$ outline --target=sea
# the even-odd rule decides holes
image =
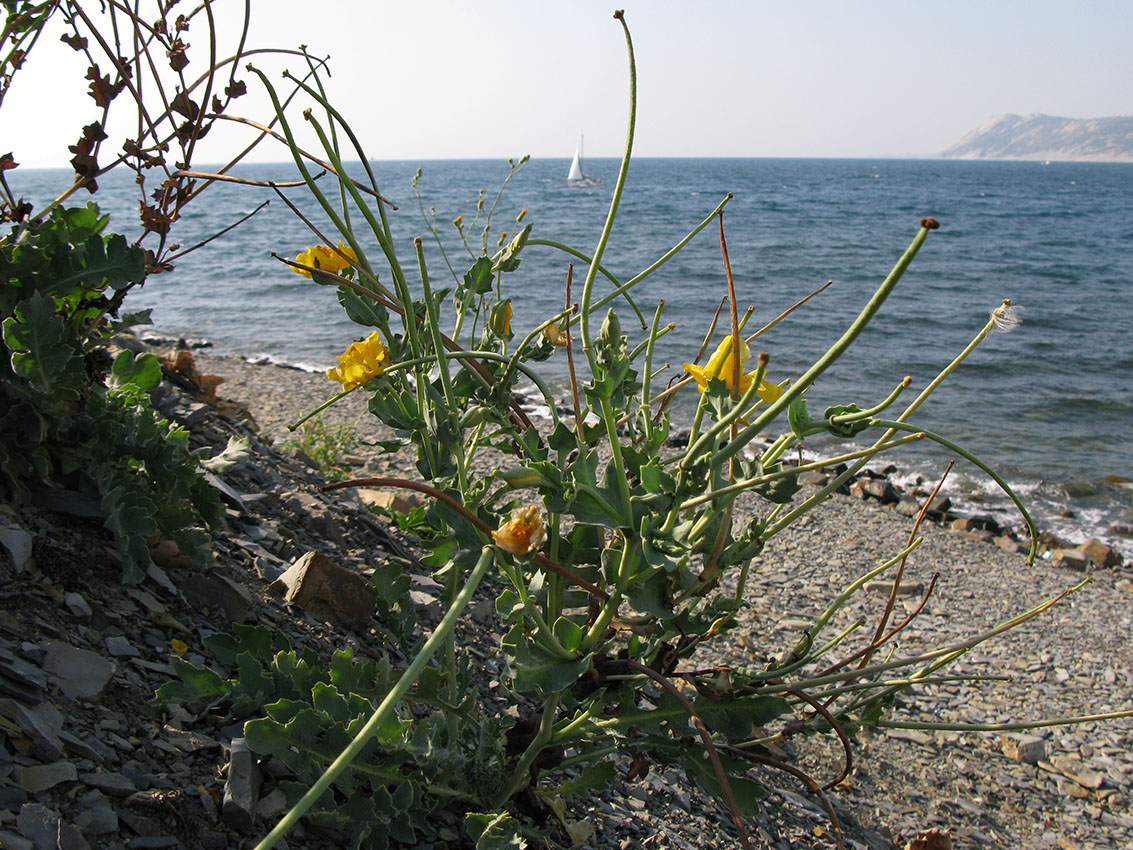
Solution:
[[[829,280],[831,286],[752,343],[771,357],[767,376],[776,381],[797,376],[840,336],[908,245],[925,215],[940,221],[891,298],[857,342],[807,393],[812,415],[835,403],[872,407],[910,375],[909,400],[965,347],[1004,299],[1010,299],[1022,321],[1014,331],[991,334],[911,420],[954,439],[995,468],[1018,492],[1044,528],[1074,542],[1098,537],[1133,558],[1133,447],[1133,165],[912,159],[646,159],[633,160],[602,266],[620,282],[635,276],[675,245],[730,193],[723,224],[740,310],[754,306],[749,331],[769,321]],[[348,321],[332,291],[291,272],[276,256],[290,257],[319,240],[270,188],[215,183],[186,209],[172,236],[185,249],[206,240],[268,202],[247,220],[175,261],[175,270],[153,277],[126,301],[127,312],[150,307],[156,335],[208,340],[212,351],[321,371],[365,329]],[[372,163],[381,191],[399,207],[389,213],[399,257],[411,280],[419,280],[412,239],[423,236],[431,286],[451,288],[479,251],[485,223],[490,254],[503,233],[514,235],[521,209],[534,237],[563,243],[591,256],[606,218],[620,162],[589,158],[584,168],[603,185],[568,185],[568,159],[532,159],[499,190],[510,169],[505,161],[387,161]],[[655,354],[655,366],[670,365],[660,384],[695,357],[727,286],[715,222],[629,294],[647,321],[663,298],[663,321],[676,323]],[[504,278],[504,294],[514,300],[513,328],[521,333],[562,309],[568,262],[573,259],[576,301],[587,265],[552,247],[528,246],[519,269]],[[982,472],[960,460],[943,488],[962,513],[992,513],[1004,524],[1019,526],[1018,515]],[[931,487],[944,471],[949,451],[923,443],[878,460],[901,484]],[[107,174],[94,197],[120,232],[137,232],[139,193],[129,174]],[[40,205],[68,185],[67,171],[18,169],[4,175],[15,192]],[[236,172],[253,180],[295,180],[294,165],[259,163]],[[335,231],[302,188],[283,191],[326,234]],[[614,305],[632,346],[644,336],[634,307],[621,298]],[[559,354],[544,366],[558,396],[567,397],[565,359]],[[453,221],[459,214],[472,251],[465,250]],[[676,428],[688,419],[691,405],[675,408]],[[808,452],[838,451],[840,446],[816,443]],[[356,210],[352,220],[361,233],[366,225]],[[599,277],[598,294],[612,286]],[[372,236],[369,255],[380,255]]]

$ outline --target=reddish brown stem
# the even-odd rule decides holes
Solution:
[[[323,486],[320,490],[325,491],[353,487],[395,487],[423,493],[443,503],[457,512],[484,533],[490,536],[493,529],[453,497],[430,485],[406,479],[373,477],[369,478],[354,479]],[[540,553],[536,552],[531,555],[537,564],[561,576],[581,588],[605,600],[609,598],[608,593],[576,574],[568,568],[556,563]]]
[[[630,668],[649,677],[672,695],[683,707],[695,725],[712,763],[738,833],[741,843],[746,850],[750,850],[750,842],[739,810],[737,801],[719,757],[719,753],[707,727],[683,692],[666,677],[650,668],[629,658],[626,663]]]

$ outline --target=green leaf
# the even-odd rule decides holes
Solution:
[[[17,375],[27,380],[38,392],[58,400],[78,400],[87,380],[76,337],[68,332],[64,319],[58,314],[54,300],[37,292],[16,307],[15,315],[3,320],[3,340],[11,352],[11,367]]]
[[[854,421],[837,423],[833,421],[833,417],[853,413],[861,413],[860,408],[855,404],[839,405],[828,407],[823,414],[827,430],[833,435],[845,438],[850,438],[870,427],[869,417]]]
[[[250,439],[246,437],[238,437],[234,435],[229,437],[226,447],[216,455],[200,462],[201,467],[210,472],[217,474],[223,474],[248,459],[251,455],[251,446]]]
[[[152,354],[144,352],[136,356],[130,350],[122,350],[114,358],[110,375],[107,381],[107,389],[113,393],[123,393],[135,396],[150,391],[160,383],[162,376],[160,361]]]
[[[518,822],[507,813],[476,813],[470,812],[465,814],[464,827],[468,838],[474,842],[475,850],[522,850],[529,845],[521,835]]]
[[[485,294],[491,291],[493,282],[492,261],[486,257],[479,257],[464,276],[463,281],[465,287],[474,294]]]
[[[351,288],[341,285],[337,288],[337,296],[338,300],[351,320],[363,326],[379,328],[385,330],[388,326],[388,311],[383,305],[370,298],[364,297]]]
[[[568,652],[573,652],[578,649],[584,636],[584,630],[577,624],[566,617],[559,617],[552,626],[552,630],[556,638]]]
[[[800,396],[794,399],[788,407],[788,421],[793,432],[801,439],[806,437],[811,433],[809,429],[814,425],[813,420],[810,419],[806,409],[806,400]]]
[[[210,668],[197,666],[178,656],[171,656],[170,664],[180,681],[167,682],[156,691],[157,698],[164,701],[180,703],[198,699],[224,696],[232,690],[230,684]]]
[[[605,760],[588,765],[575,776],[553,789],[541,790],[537,789],[537,793],[544,797],[557,796],[570,796],[574,794],[606,788],[618,774],[615,762],[611,760]]]
[[[235,667],[239,654],[248,653],[264,667],[270,664],[277,649],[289,649],[290,645],[284,633],[272,631],[262,626],[238,624],[233,626],[233,634],[217,633],[206,636],[203,640],[204,645],[224,667]],[[280,642],[277,647],[277,638]]]
[[[575,682],[590,666],[590,654],[576,659],[566,660],[548,653],[526,635],[521,625],[517,624],[506,634],[501,643],[516,690],[522,693],[548,694],[564,690]]]

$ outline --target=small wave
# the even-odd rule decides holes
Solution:
[[[244,355],[244,360],[252,365],[270,365],[315,374],[323,373],[331,367],[324,365],[319,365],[301,361],[290,361],[268,353],[260,353]]]

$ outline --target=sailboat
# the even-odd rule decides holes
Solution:
[[[567,178],[568,185],[575,186],[587,186],[604,185],[605,181],[600,178],[592,177],[585,174],[582,169],[582,138],[580,135],[580,145],[576,148]]]

